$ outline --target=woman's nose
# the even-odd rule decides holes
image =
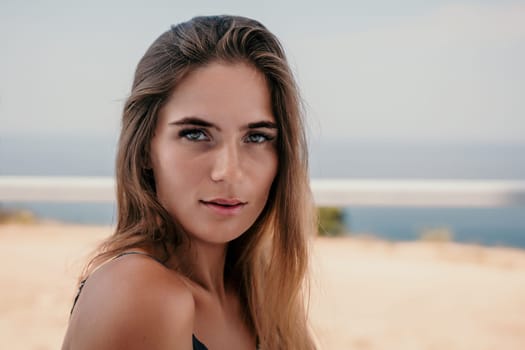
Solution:
[[[216,154],[216,158],[213,163],[213,167],[211,172],[211,176],[212,180],[216,182],[223,181],[234,183],[239,181],[242,176],[242,171],[240,155],[240,151],[237,145],[224,143]]]

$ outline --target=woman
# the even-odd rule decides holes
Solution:
[[[118,219],[115,233],[101,245],[83,273],[62,349],[256,349],[315,349],[308,327],[304,295],[307,264],[307,237],[315,228],[312,202],[308,184],[306,143],[295,82],[279,42],[263,25],[251,19],[228,16],[197,17],[173,27],[155,41],[138,64],[130,96],[125,104],[116,166]]]

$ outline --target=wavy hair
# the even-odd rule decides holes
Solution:
[[[116,165],[117,203],[117,225],[114,233],[100,245],[84,270],[81,280],[106,261],[126,250],[139,247],[162,247],[166,255],[182,246],[185,236],[181,226],[170,216],[157,199],[153,176],[149,163],[149,151],[159,111],[177,85],[188,72],[214,61],[230,63],[245,62],[259,70],[265,77],[269,88],[274,116],[278,127],[279,137],[277,141],[278,171],[271,188],[265,208],[250,228],[239,237],[229,243],[225,267],[225,279],[237,287],[246,322],[257,336],[262,349],[297,349],[306,350],[316,348],[307,323],[307,297],[308,237],[315,232],[315,217],[308,177],[308,157],[302,109],[297,87],[282,47],[277,38],[260,23],[248,18],[232,16],[197,17],[172,27],[155,40],[140,61],[136,69],[131,93],[124,106]]]

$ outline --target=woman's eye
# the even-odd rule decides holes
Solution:
[[[275,138],[272,136],[261,133],[257,133],[255,134],[248,135],[247,140],[248,142],[253,143],[262,143],[264,142],[273,140]]]
[[[208,139],[204,131],[199,129],[188,129],[180,131],[179,136],[183,138],[185,138],[191,141],[205,141]]]

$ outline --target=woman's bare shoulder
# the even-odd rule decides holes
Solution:
[[[90,276],[85,283],[71,316],[69,328],[65,340],[63,349],[157,349],[182,350],[191,349],[195,305],[193,295],[179,274],[165,267],[151,258],[143,255],[130,255],[118,258],[105,264]]]

